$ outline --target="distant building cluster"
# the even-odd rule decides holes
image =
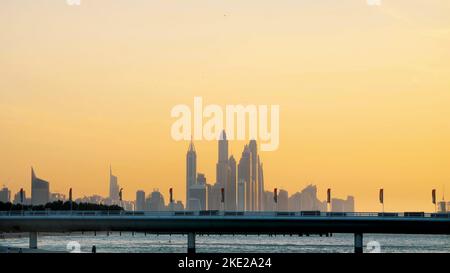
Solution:
[[[310,185],[301,191],[294,194],[290,197],[286,190],[280,189],[275,199],[274,192],[269,191],[265,191],[263,166],[257,147],[257,141],[251,140],[244,148],[238,164],[232,154],[230,157],[228,151],[228,143],[226,132],[222,131],[218,143],[218,160],[216,164],[216,182],[209,184],[204,174],[197,172],[197,154],[193,142],[190,143],[186,156],[186,198],[187,210],[201,210],[254,211],[299,211],[304,210],[327,211],[327,201],[320,201],[317,197],[317,190],[316,186]],[[354,199],[351,195],[344,200],[335,198],[331,200],[331,210],[338,212],[354,212]]]
[[[327,201],[320,201],[317,196],[317,187],[313,185],[309,185],[301,191],[293,194],[288,200],[288,207],[286,208],[285,206],[282,208],[290,211],[327,211]]]
[[[154,189],[147,197],[143,190],[136,191],[136,200],[135,202],[137,211],[184,211],[184,204],[180,201],[169,200],[166,205],[164,197],[162,193],[160,193],[158,189]]]
[[[318,211],[353,212],[355,208],[355,202],[353,197],[349,196],[345,199],[332,198],[329,207],[327,201],[320,201],[317,196],[317,186],[309,185],[302,190],[291,195],[286,190],[280,189],[275,192],[265,190],[263,165],[258,150],[257,142],[252,140],[244,146],[241,157],[237,163],[233,155],[229,155],[228,142],[226,132],[222,130],[218,143],[218,153],[215,182],[209,183],[204,173],[197,172],[197,154],[193,141],[190,142],[186,156],[186,207],[179,201],[173,200],[172,189],[170,189],[170,199],[166,201],[163,195],[157,188],[147,195],[144,190],[137,190],[135,201],[127,201],[122,199],[122,189],[119,184],[118,177],[114,175],[111,166],[109,172],[109,196],[105,198],[99,195],[86,196],[72,201],[79,203],[85,203],[122,206],[125,210],[148,211],[181,211],[186,209],[191,211],[210,210],[243,211]],[[28,205],[41,205],[58,200],[67,201],[66,195],[59,193],[50,193],[50,182],[37,177],[32,167],[31,174],[31,197],[27,198],[25,190],[21,190],[14,195],[13,203]],[[0,202],[10,202],[12,197],[9,189],[5,187],[0,190]],[[441,211],[448,211],[445,201],[438,206]]]
[[[0,202],[11,202],[15,204],[34,205],[43,205],[55,201],[60,200],[65,201],[65,195],[58,193],[50,193],[50,183],[47,181],[37,177],[35,173],[33,167],[31,170],[31,197],[27,197],[25,190],[21,190],[11,197],[11,191],[6,187],[0,190]]]
[[[15,204],[32,205],[44,205],[50,202],[59,201],[69,201],[65,194],[59,193],[54,193],[50,192],[50,183],[47,181],[37,177],[33,168],[31,170],[31,197],[27,197],[25,190],[21,190],[14,195],[13,200],[11,200],[11,193],[9,189],[5,187],[0,190],[0,202],[5,202],[3,203],[11,202]],[[110,194],[107,198],[97,195],[87,196],[73,200],[74,202],[79,203],[104,204],[105,205],[119,205],[126,210],[134,210],[134,202],[130,201],[120,200],[119,191],[119,186],[117,177],[112,174],[112,170],[110,168]]]
[[[186,157],[186,200],[187,210],[221,210],[234,211],[238,210],[243,211],[263,211],[271,208],[266,207],[264,185],[263,166],[257,151],[257,144],[255,140],[252,140],[244,147],[241,158],[238,163],[233,155],[229,156],[228,142],[226,132],[222,130],[218,143],[218,159],[216,165],[216,183],[208,184],[205,175],[197,171],[197,157],[195,146],[191,140]]]

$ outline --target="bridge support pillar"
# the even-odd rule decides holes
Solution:
[[[29,248],[32,249],[37,249],[38,244],[37,241],[38,236],[37,232],[30,232],[29,235]]]
[[[195,233],[191,232],[192,233],[188,233],[188,239],[187,250],[188,254],[192,254],[195,253],[196,249],[195,251]]]
[[[363,252],[363,234],[361,233],[355,233],[354,236],[354,248],[355,246],[354,252],[358,254],[364,253]]]

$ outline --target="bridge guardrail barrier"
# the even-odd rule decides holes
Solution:
[[[331,212],[309,211],[295,211],[297,212],[283,211],[252,212],[238,211],[221,211],[217,210],[191,211],[162,211],[158,212],[148,211],[53,211],[48,210],[44,211],[0,211],[0,216],[209,216],[236,217],[240,216],[253,217],[272,217],[276,216],[289,217],[392,217],[390,218],[399,217],[430,218],[450,218],[450,212],[442,213],[408,212]]]

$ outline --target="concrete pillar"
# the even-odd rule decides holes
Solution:
[[[355,233],[354,236],[355,240],[354,245],[355,249],[355,253],[359,254],[363,253],[363,234],[361,233]]]
[[[192,254],[195,253],[195,233],[191,232],[193,233],[188,233],[188,248],[187,250],[188,254]]]
[[[37,232],[30,232],[29,237],[30,235],[29,240],[29,248],[32,249],[37,249],[38,244],[37,241],[38,236]]]

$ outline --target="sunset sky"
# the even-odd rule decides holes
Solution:
[[[385,188],[385,211],[435,211],[431,201],[431,190],[436,187],[439,201],[445,188],[446,198],[450,198],[450,0],[382,0],[381,6],[369,6],[365,0],[293,0],[287,1],[239,0],[205,1],[81,0],[81,6],[68,6],[65,0],[0,0],[0,186],[5,185],[15,194],[22,186],[30,196],[31,165],[39,177],[50,181],[50,191],[66,193],[71,186],[75,197],[95,194],[108,195],[109,164],[124,190],[124,199],[134,200],[136,190],[143,189],[148,193],[157,187],[168,199],[168,188],[175,187],[175,199],[185,200],[185,156],[189,142],[172,140],[170,132],[174,120],[169,113],[176,104],[192,105],[195,96],[202,96],[205,104],[280,104],[280,145],[277,151],[261,153],[264,168],[266,189],[271,191],[276,187],[288,190],[291,195],[311,183],[318,185],[319,199],[326,199],[326,188],[332,188],[334,198],[355,195],[357,211],[379,211],[378,188]],[[206,174],[208,182],[214,182],[217,157],[217,143],[213,141],[196,141],[198,171]],[[241,155],[244,142],[231,142],[231,151],[238,160]]]

